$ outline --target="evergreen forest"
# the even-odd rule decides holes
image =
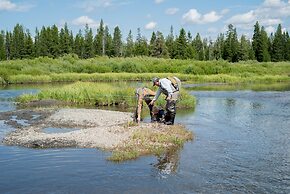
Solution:
[[[130,57],[143,56],[168,59],[190,59],[200,61],[225,60],[231,62],[254,60],[261,62],[271,62],[290,61],[290,38],[288,32],[282,30],[281,24],[278,25],[275,33],[267,34],[264,27],[260,25],[258,21],[253,27],[253,34],[252,38],[248,38],[244,35],[239,36],[236,29],[232,24],[228,25],[227,31],[218,35],[215,41],[204,38],[198,33],[194,35],[190,31],[186,32],[183,28],[179,30],[178,35],[174,35],[174,28],[171,26],[169,34],[165,36],[161,31],[152,32],[150,40],[142,35],[140,28],[138,28],[136,37],[134,37],[131,29],[127,35],[122,34],[120,29],[117,25],[111,32],[102,19],[94,35],[93,30],[87,25],[75,35],[66,23],[61,29],[54,25],[45,27],[44,25],[40,30],[36,28],[34,37],[31,35],[30,31],[20,24],[16,24],[13,31],[1,31],[0,36],[0,61],[19,59],[32,59],[40,57],[58,58],[67,54],[77,55],[81,59],[85,59],[92,58],[96,56],[121,57]]]

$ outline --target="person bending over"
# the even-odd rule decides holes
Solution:
[[[156,93],[148,88],[144,87],[142,88],[137,88],[135,93],[137,98],[137,107],[135,113],[135,121],[138,123],[140,123],[141,119],[141,113],[143,105],[143,100],[146,103],[149,109],[151,118],[151,121],[153,121],[153,115],[152,113],[153,105],[150,105],[151,100],[152,102],[152,97],[155,96]]]
[[[181,86],[181,81],[176,77],[171,77],[159,79],[160,78],[155,77],[152,81],[153,81],[153,86],[157,86],[159,87],[156,93],[156,94],[152,100],[149,104],[149,105],[153,106],[155,102],[159,97],[161,93],[165,94],[166,96],[166,109],[165,120],[165,124],[169,125],[173,125],[174,123],[176,112],[176,103],[179,97],[179,90]]]

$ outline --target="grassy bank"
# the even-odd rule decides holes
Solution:
[[[91,74],[83,73],[60,73],[62,74],[39,75],[37,76],[20,74],[10,76],[7,82],[11,84],[39,83],[45,83],[68,82],[82,81],[89,82],[103,82],[126,81],[150,81],[154,77],[160,77],[177,76],[183,81],[191,83],[203,83],[207,82],[224,83],[265,83],[286,82],[290,82],[290,77],[286,75],[252,75],[254,74],[232,75],[221,74],[211,75],[194,75],[175,73],[177,74],[167,73],[95,73]]]
[[[274,82],[289,81],[290,69],[290,63],[286,62],[272,63],[273,62],[262,63],[258,63],[254,61],[250,61],[237,63],[230,63],[226,61],[204,61],[184,60],[164,59],[145,57],[123,58],[118,58],[98,57],[90,59],[82,60],[73,55],[68,55],[57,59],[43,57],[32,59],[5,61],[0,62],[0,77],[7,83],[40,83],[61,82],[84,81],[108,81],[151,80],[153,76],[163,77],[174,74],[181,78],[183,81],[198,82],[222,82],[227,83],[250,82]]]
[[[185,142],[193,139],[193,135],[192,132],[185,129],[184,126],[179,125],[169,126],[165,126],[161,127],[156,124],[156,129],[148,128],[137,127],[130,139],[119,146],[112,151],[112,156],[108,158],[108,160],[118,162],[126,160],[135,159],[142,155],[154,154],[155,155],[160,155],[171,149],[177,149],[183,146]]]
[[[115,106],[134,107],[136,106],[135,87],[129,85],[125,83],[117,83],[113,84],[103,83],[82,82],[78,82],[70,84],[63,86],[54,86],[56,87],[41,90],[38,94],[25,94],[20,97],[16,100],[22,103],[30,102],[36,100],[42,100],[53,99],[58,100],[69,103],[69,104],[99,106]],[[181,99],[177,106],[180,108],[191,108],[195,107],[195,98],[187,93],[185,90],[181,90]],[[159,105],[163,105],[165,101],[163,100],[161,95],[157,103]]]

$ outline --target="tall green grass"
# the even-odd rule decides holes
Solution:
[[[25,94],[19,97],[17,101],[24,103],[36,100],[54,99],[73,104],[82,105],[112,106],[117,106],[121,105],[124,106],[135,107],[136,105],[135,88],[125,83],[119,83],[113,84],[103,83],[81,82],[75,82],[77,83],[70,84],[63,86],[59,86],[52,88],[42,90],[36,94]],[[181,99],[177,106],[184,108],[191,108],[195,107],[195,98],[187,93],[187,91],[183,90],[181,92]],[[157,101],[158,105],[164,105],[165,101],[160,98],[158,102]]]
[[[1,77],[0,78],[0,86],[2,83],[2,85],[6,84],[5,80]]]
[[[226,61],[203,61],[187,60],[165,59],[147,57],[117,58],[99,57],[88,59],[80,59],[75,55],[68,55],[55,59],[45,57],[41,57],[34,59],[29,59],[5,61],[0,62],[0,76],[8,83],[56,82],[65,81],[103,81],[126,80],[148,80],[152,78],[152,73],[163,75],[172,74],[177,74],[184,80],[203,80],[207,81],[207,76],[212,76],[219,80],[225,75],[232,76],[236,79],[244,80],[249,78],[253,79],[257,77],[257,80],[263,81],[263,76],[281,76],[283,80],[290,75],[290,62],[282,62],[276,63],[270,62],[264,63],[260,63],[253,61],[249,61],[237,63],[230,63]],[[227,77],[224,82],[228,82],[233,78]],[[116,78],[115,73],[121,73]]]
[[[105,82],[128,81],[150,81],[154,77],[161,77],[175,76],[179,77],[182,81],[200,83],[208,82],[229,83],[264,83],[285,82],[290,81],[290,77],[286,75],[265,75],[245,74],[237,75],[225,74],[203,75],[194,75],[175,73],[177,74],[167,73],[95,73],[91,74],[83,73],[61,73],[59,74],[37,75],[25,75],[23,74],[13,75],[8,78],[7,82],[11,84],[34,83],[45,83],[68,82],[82,81],[85,82]]]

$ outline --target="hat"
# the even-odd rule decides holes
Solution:
[[[158,77],[154,77],[152,80],[153,84],[154,87],[155,85],[155,83],[159,81],[159,78]]]

